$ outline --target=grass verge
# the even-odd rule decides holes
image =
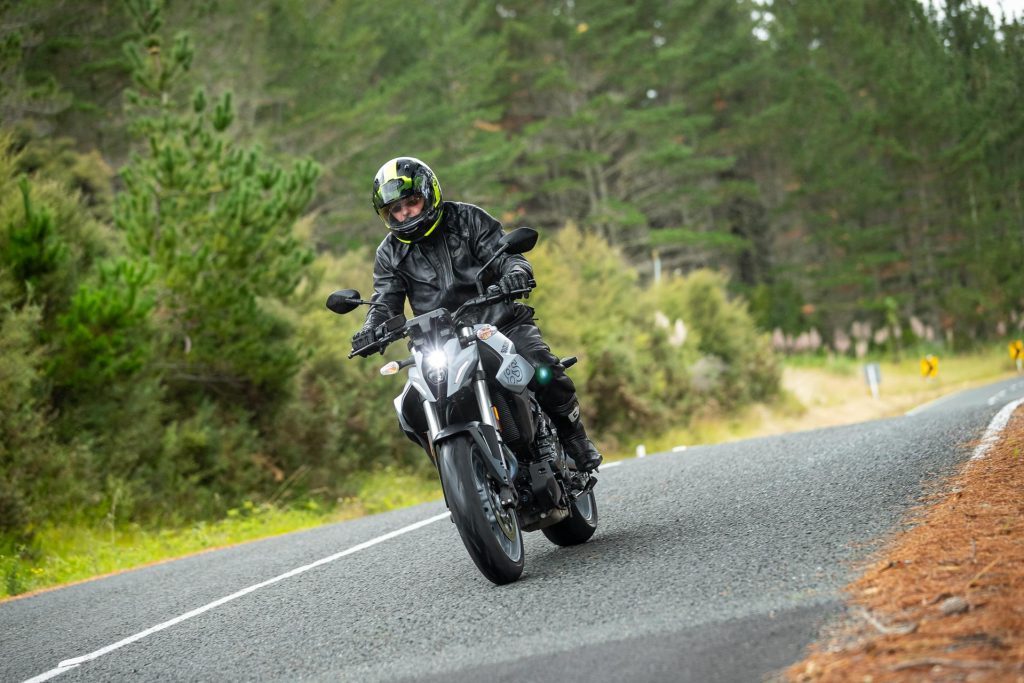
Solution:
[[[644,444],[647,452],[665,451],[682,446],[719,443],[755,437],[847,424],[900,415],[913,408],[953,392],[1014,376],[1015,372],[1007,354],[999,348],[982,353],[941,358],[939,376],[929,379],[921,378],[919,358],[906,353],[902,361],[878,360],[882,379],[878,398],[871,395],[863,374],[863,363],[846,358],[799,358],[787,360],[783,370],[783,393],[779,400],[771,404],[756,404],[731,416],[699,415],[688,425],[649,440]],[[633,456],[634,446],[613,454],[612,459]]]
[[[803,683],[839,680],[880,682],[933,680],[982,682],[993,681],[1024,681],[1024,495],[1024,409],[1018,409],[995,447],[983,459],[971,461],[912,517],[913,526],[896,536],[871,562],[862,576],[848,586],[849,604],[848,618],[827,639],[813,646],[809,656],[786,671],[787,680]]]
[[[288,508],[250,502],[230,511],[225,519],[160,529],[144,528],[138,525],[113,525],[106,523],[51,526],[37,531],[35,546],[0,556],[0,599],[27,595],[40,590],[106,575],[200,552],[434,500],[441,496],[440,487],[434,478],[387,468],[359,476],[353,483],[356,494],[340,501],[332,509],[325,509],[312,500]]]

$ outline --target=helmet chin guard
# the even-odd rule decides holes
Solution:
[[[442,196],[438,180],[430,167],[418,159],[410,157],[398,157],[385,163],[376,174],[373,183],[372,203],[376,212],[390,232],[402,242],[412,243],[431,235],[442,221]],[[391,209],[395,203],[417,195],[423,196],[424,201],[421,213],[399,222],[392,214]]]

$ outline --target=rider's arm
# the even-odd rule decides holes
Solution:
[[[482,262],[489,260],[499,247],[499,240],[504,234],[501,224],[483,209],[473,206],[471,216],[470,224],[475,237],[473,241],[473,250],[476,257]],[[489,284],[516,270],[523,271],[528,277],[533,278],[532,267],[523,255],[513,255],[503,254],[492,264],[491,269],[495,274],[494,280],[487,280]]]
[[[387,304],[387,309],[375,306],[370,307],[362,329],[366,330],[376,326],[403,310],[406,296],[405,284],[393,267],[383,249],[377,249],[374,267],[374,293],[371,297],[371,301]]]

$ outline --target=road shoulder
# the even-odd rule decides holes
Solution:
[[[938,680],[993,681],[1024,680],[1024,495],[1024,408],[1018,408],[992,444],[979,443],[974,457],[916,510],[905,527],[871,559],[861,576],[846,588],[849,599],[846,618],[810,648],[808,656],[785,671],[786,680],[802,682],[833,680],[895,681]]]

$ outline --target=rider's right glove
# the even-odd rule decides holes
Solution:
[[[515,292],[519,292],[530,289],[530,276],[521,270],[514,270],[504,275],[499,281],[498,285],[502,293],[508,296]],[[529,296],[527,292],[524,298]]]
[[[374,348],[367,348],[377,341],[377,337],[373,328],[366,328],[356,333],[352,339],[352,352],[364,357],[368,357],[378,350]]]

